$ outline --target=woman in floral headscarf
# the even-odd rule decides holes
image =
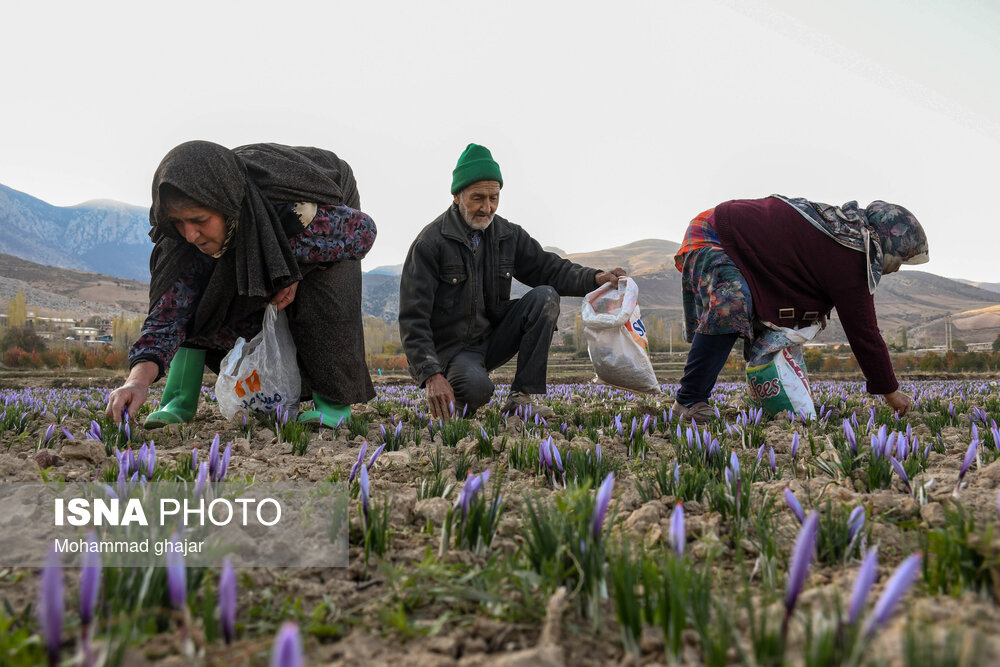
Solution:
[[[361,201],[350,165],[327,150],[271,144],[254,144],[231,149],[205,141],[191,141],[175,147],[162,160],[153,177],[150,237],[155,245],[151,255],[150,312],[130,353],[131,372],[125,384],[110,394],[106,413],[120,421],[124,409],[133,418],[146,398],[148,387],[170,367],[159,408],[145,419],[147,428],[190,421],[196,412],[204,366],[218,372],[221,359],[240,336],[248,340],[261,330],[264,309],[269,302],[287,313],[291,335],[295,343],[304,397],[312,397],[317,409],[300,415],[298,419],[333,426],[350,415],[350,404],[369,400],[375,394],[365,362],[361,308],[361,260],[375,241],[376,227],[371,218],[359,210]]]
[[[878,329],[873,296],[882,275],[897,271],[901,265],[928,262],[927,238],[918,220],[903,207],[876,200],[863,210],[853,201],[839,207],[776,195],[764,199],[728,201],[700,214],[690,223],[674,265],[681,272],[686,331],[691,347],[674,408],[683,415],[702,422],[716,415],[707,401],[735,342],[741,337],[750,341],[769,324],[790,329],[825,321],[834,306],[866,380],[868,393],[881,395],[900,416],[908,411],[912,399],[899,391],[887,349]]]

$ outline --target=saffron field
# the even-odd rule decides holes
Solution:
[[[107,387],[0,389],[0,481],[11,482],[97,481],[122,498],[153,481],[183,482],[197,490],[217,480],[336,481],[350,497],[348,567],[247,568],[187,566],[182,555],[167,553],[156,567],[114,568],[92,557],[83,568],[64,567],[52,552],[45,569],[0,568],[0,664],[214,664],[585,665],[618,664],[797,665],[1000,665],[1000,506],[1000,388],[995,380],[903,383],[915,401],[911,414],[899,419],[858,383],[818,382],[813,387],[819,417],[806,423],[787,414],[770,419],[747,403],[744,383],[719,384],[712,399],[719,416],[705,424],[680,423],[671,410],[674,385],[657,396],[642,396],[593,384],[551,385],[546,398],[556,417],[499,414],[506,386],[479,413],[443,422],[428,419],[422,390],[406,385],[380,385],[376,398],[334,429],[305,428],[286,416],[227,421],[220,416],[209,387],[193,423],[154,431],[118,427],[103,416]]]

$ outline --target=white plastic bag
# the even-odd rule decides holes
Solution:
[[[247,343],[243,337],[238,338],[233,348],[222,360],[215,391],[220,411],[228,420],[240,412],[274,413],[279,405],[294,414],[298,407],[301,383],[296,357],[296,352],[285,313],[278,311],[276,306],[269,304],[264,314],[262,331]]]
[[[656,392],[659,387],[648,353],[648,343],[638,304],[638,287],[631,278],[621,278],[616,288],[609,283],[586,295],[582,307],[582,318],[584,337],[587,342],[589,354],[599,379],[608,384],[635,391]]]
[[[767,413],[773,416],[781,412],[789,411],[812,420],[816,413],[803,358],[802,345],[812,340],[822,330],[819,323],[800,329],[786,328],[764,322],[771,330],[757,337],[752,348],[746,371],[751,398],[764,408]]]

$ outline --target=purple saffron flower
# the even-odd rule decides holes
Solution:
[[[489,478],[490,472],[487,470],[479,475],[472,475],[470,471],[467,477],[467,480],[455,504],[455,508],[461,508],[463,517],[467,516],[469,507],[474,497],[485,485]]]
[[[553,459],[551,450],[552,446],[551,436],[541,441],[539,446],[540,452],[540,456],[542,457],[545,467],[549,469],[553,469]]]
[[[759,465],[761,461],[766,447],[766,443],[762,443],[758,450],[755,461],[755,465]]]
[[[353,483],[361,466],[363,465],[364,457],[366,453],[368,443],[366,439],[361,445],[357,459],[351,470],[348,482]]]
[[[678,557],[683,556],[686,541],[685,518],[682,502],[678,501],[672,514],[671,519],[669,533],[669,540]]]
[[[103,442],[103,438],[101,429],[99,424],[95,420],[91,420],[90,429],[86,435],[90,439],[98,440]]]
[[[237,584],[234,570],[230,558],[226,557],[223,562],[223,566],[218,585],[218,603],[220,623],[225,641],[229,645],[235,637],[235,628],[237,605]]]
[[[848,520],[848,541],[852,542],[856,536],[863,528],[865,521],[865,511],[863,506],[858,506],[850,513]]]
[[[888,621],[896,605],[910,588],[920,569],[922,557],[919,552],[911,555],[900,564],[890,578],[872,613],[867,625],[865,634],[871,634]]]
[[[194,447],[192,450],[192,470],[198,470],[198,448]]]
[[[384,443],[374,451],[367,464],[367,468],[370,470],[379,457],[386,448],[386,443]]]
[[[54,548],[49,551],[46,561],[46,565],[42,569],[38,603],[38,619],[41,628],[50,665],[58,664],[61,642],[61,637],[64,606],[64,596],[61,558]]]
[[[805,515],[801,505],[794,494],[789,487],[786,487],[784,493],[785,500],[788,507],[790,508],[800,524],[803,524],[805,520]]]
[[[857,445],[855,432],[850,423],[846,418],[843,422],[845,437],[853,453],[857,454]]]
[[[46,430],[44,438],[44,443],[47,445],[53,437],[55,429],[55,423],[51,423]],[[1000,446],[1000,439],[996,438],[994,439],[998,442],[998,446]]]
[[[799,447],[799,434],[797,430],[793,434],[791,445],[791,456],[794,460],[797,456],[797,454]]]
[[[897,474],[907,486],[907,489],[910,489],[910,484],[907,473],[899,461],[894,457],[890,457],[890,462],[893,468]]]
[[[217,481],[222,481],[226,476],[231,457],[232,449],[232,443],[227,443],[227,446],[221,457]]]
[[[551,440],[551,435],[550,437],[550,451],[552,456],[552,460],[556,467],[556,468],[560,473],[563,472],[563,465],[562,461],[561,456],[558,449]]]
[[[769,449],[769,466],[772,473],[776,473],[776,458],[774,449],[771,446]]]
[[[120,471],[116,479],[116,489],[118,497],[123,500],[128,497],[128,481],[123,470]]]
[[[216,480],[220,461],[220,434],[216,433],[210,446],[208,462],[208,469],[210,480]]]
[[[871,587],[877,576],[878,562],[877,547],[873,547],[866,554],[856,577],[852,590],[849,606],[848,625],[855,625],[863,608]]]
[[[208,478],[208,462],[202,462],[199,467],[199,471],[196,477],[194,489],[194,496],[197,500],[202,497]]]
[[[293,622],[285,622],[281,627],[274,642],[270,659],[270,667],[304,667],[303,648],[298,628]]]
[[[731,452],[730,462],[730,466],[733,471],[734,477],[739,477],[740,471],[740,466],[738,457],[734,448]]]
[[[976,456],[979,443],[979,440],[973,440],[966,452],[958,477],[959,483],[961,481],[971,465]]]
[[[677,460],[678,459],[674,459],[674,465],[673,476],[674,484],[675,490],[679,484],[680,478],[679,464]]]
[[[368,515],[368,509],[370,497],[370,488],[367,467],[361,466],[359,473],[359,483],[363,514],[366,519]]]
[[[790,616],[799,595],[805,585],[818,534],[819,512],[811,512],[802,525],[796,540],[790,562],[787,581],[785,607],[786,605],[786,618]]]
[[[94,545],[93,550],[88,549],[81,555],[80,602],[80,614],[82,624],[86,627],[92,622],[100,588],[101,574],[101,560],[100,553],[96,550],[97,536],[92,530],[87,539],[88,543]]]
[[[612,496],[614,484],[614,473],[610,472],[606,477],[597,491],[594,508],[591,520],[591,532],[594,540],[599,539],[602,529],[604,519]]]
[[[902,460],[906,458],[910,451],[909,438],[902,434],[897,440],[897,450],[898,458]]]
[[[891,456],[896,453],[896,447],[898,440],[898,435],[899,435],[897,431],[892,431],[888,436],[886,440],[886,444],[884,450],[885,453]]]
[[[168,591],[171,603],[176,610],[184,606],[186,599],[186,572],[182,547],[176,532],[171,535],[165,554]]]
[[[71,440],[75,440],[74,436],[64,427],[62,427],[63,435],[64,433],[65,438]]]

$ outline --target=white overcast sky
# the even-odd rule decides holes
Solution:
[[[541,243],[580,253],[651,237],[680,241],[688,219],[723,200],[779,193],[833,203],[882,199],[907,206],[923,223],[930,239],[931,263],[919,268],[946,276],[999,282],[1000,222],[995,214],[1000,138],[1000,5],[990,0],[842,0],[838,3],[795,0],[561,2],[509,1],[201,2],[18,2],[4,7],[0,54],[3,76],[0,100],[0,183],[61,206],[104,197],[148,207],[150,178],[161,157],[177,143],[200,138],[231,146],[263,140],[329,148],[354,165],[364,208],[378,223],[379,235],[365,268],[401,262],[415,233],[449,205],[451,170],[468,141],[490,147],[505,176],[499,213],[527,228]]]

